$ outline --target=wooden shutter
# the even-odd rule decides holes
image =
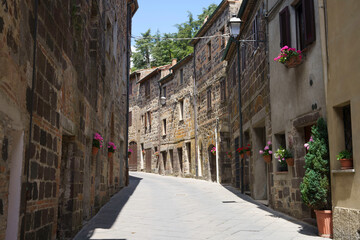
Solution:
[[[280,27],[280,47],[286,46],[291,46],[291,41],[290,22],[290,14],[288,6],[287,6],[279,13]]]
[[[151,112],[149,111],[148,113],[149,117],[148,115],[149,121],[149,126],[151,129]]]
[[[307,46],[316,40],[315,24],[314,9],[314,4],[313,0],[302,0],[302,5],[304,18],[305,38],[305,46]]]
[[[145,130],[147,127],[147,113],[145,113]]]
[[[129,126],[132,126],[132,112],[129,112]]]

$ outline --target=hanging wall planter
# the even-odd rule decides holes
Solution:
[[[293,167],[294,165],[294,158],[286,158],[286,162],[288,166]]]
[[[271,141],[268,141],[266,147],[265,145],[264,150],[259,150],[259,154],[263,156],[264,160],[266,163],[270,163],[272,159],[272,145]]]
[[[95,133],[94,136],[92,146],[92,155],[95,156],[98,152],[100,148],[101,148],[103,143],[103,139],[99,133]]]
[[[116,149],[116,147],[114,143],[112,142],[108,142],[108,158],[111,158],[113,154]]]
[[[288,46],[284,46],[281,50],[280,55],[279,53],[278,57],[274,58],[274,60],[283,64],[288,68],[293,68],[301,64],[302,62],[302,54],[300,50],[296,50],[295,48],[289,48]]]

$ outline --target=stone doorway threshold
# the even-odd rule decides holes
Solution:
[[[269,206],[269,201],[267,200],[255,200],[256,202],[262,204],[266,206]]]

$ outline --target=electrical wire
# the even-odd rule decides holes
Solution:
[[[163,37],[148,37],[136,36],[132,36],[130,37],[136,40],[146,39],[157,40],[171,40],[175,41],[182,40],[189,40],[204,39],[208,39],[220,37],[228,38],[231,36],[228,34],[224,34],[220,35],[216,35],[201,37],[185,38],[181,38]]]

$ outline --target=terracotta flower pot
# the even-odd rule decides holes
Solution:
[[[353,169],[353,159],[340,159],[339,162],[340,160],[341,168],[342,170],[349,169]]]
[[[317,223],[318,228],[319,236],[327,238],[332,238],[333,233],[332,218],[332,211],[330,210],[315,210]]]
[[[294,166],[294,158],[286,158],[286,161],[287,165],[291,167]]]
[[[289,60],[285,62],[286,67],[289,68],[293,68],[299,65],[300,63],[301,65],[302,59],[298,56],[292,56]]]
[[[266,163],[270,163],[272,159],[271,156],[272,155],[264,155],[263,157]]]
[[[251,151],[247,151],[246,154],[248,156],[252,155],[251,154]]]
[[[240,155],[241,158],[244,158],[244,154],[242,152]]]
[[[99,149],[99,148],[93,146],[92,149],[92,155],[94,156],[98,153]]]
[[[108,152],[108,158],[111,158],[113,154],[113,152]]]

